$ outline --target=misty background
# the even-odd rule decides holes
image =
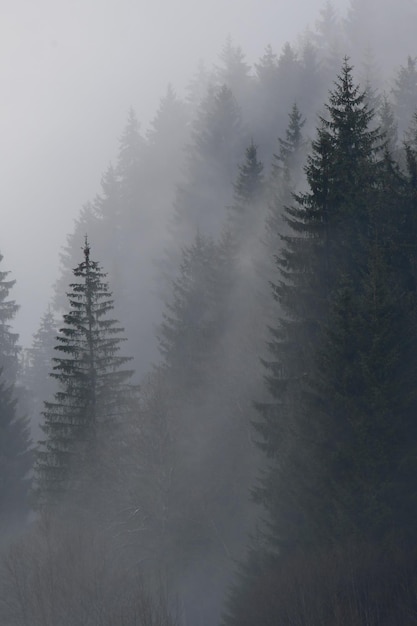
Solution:
[[[298,589],[318,602],[315,626],[332,623],[327,595],[338,604],[346,582],[370,567],[377,594],[354,582],[354,605],[367,612],[374,599],[387,597],[379,572],[408,566],[409,549],[391,556],[386,543],[414,542],[415,498],[417,337],[417,233],[416,206],[417,136],[416,1],[347,0],[339,3],[230,2],[226,4],[105,3],[3,3],[1,27],[1,207],[0,263],[0,460],[5,459],[2,534],[3,551],[0,563],[0,616],[8,614],[11,626],[108,626],[123,606],[127,625],[253,626],[299,608]],[[158,583],[162,578],[180,604],[180,619]],[[85,580],[77,578],[77,559],[85,560]],[[386,626],[377,612],[371,626]],[[413,594],[402,606],[417,606]]]
[[[261,57],[267,44],[278,53],[286,41],[294,42],[309,24],[313,26],[322,5],[320,0],[299,0],[295,2],[219,0],[205,3],[188,0],[174,3],[160,0],[152,3],[112,0],[102,3],[91,1],[3,1],[1,5],[0,38],[0,81],[2,92],[0,115],[1,144],[0,155],[3,171],[0,184],[3,223],[0,246],[16,281],[14,295],[20,307],[15,324],[22,344],[27,347],[51,296],[51,286],[58,277],[59,253],[83,204],[92,199],[98,191],[102,174],[117,154],[118,142],[130,106],[135,109],[143,133],[146,129],[168,85],[172,84],[179,98],[184,97],[186,87],[202,59],[208,67],[215,63],[228,36],[243,49],[249,65]],[[337,9],[344,10],[347,2],[337,2]]]

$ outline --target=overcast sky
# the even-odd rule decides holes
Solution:
[[[1,89],[0,108],[1,208],[0,250],[5,257],[1,269],[10,269],[17,282],[13,295],[22,307],[17,321],[22,343],[28,343],[48,302],[50,287],[58,273],[58,253],[83,203],[92,198],[99,189],[101,175],[116,154],[119,136],[125,123],[128,108],[132,104],[145,128],[169,82],[181,93],[194,71],[200,58],[211,64],[216,58],[228,35],[243,48],[250,63],[260,57],[269,42],[278,54],[285,41],[293,41],[308,24],[313,24],[323,4],[322,0],[171,0],[39,0],[0,0],[0,73]],[[348,0],[339,0],[338,6],[344,8]]]

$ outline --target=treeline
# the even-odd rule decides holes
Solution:
[[[384,94],[376,67],[354,58],[365,42],[355,24],[365,24],[370,3],[351,3],[347,18],[341,19],[327,2],[313,31],[304,34],[297,46],[286,44],[278,57],[270,46],[251,69],[241,49],[228,40],[213,71],[200,67],[183,102],[170,86],[148,131],[142,135],[133,109],[129,113],[116,162],[104,174],[98,196],[84,206],[65,247],[53,298],[24,360],[19,359],[18,339],[9,326],[18,307],[8,296],[14,282],[0,273],[1,373],[0,397],[4,476],[1,508],[5,535],[19,524],[30,527],[3,560],[0,612],[5,624],[150,624],[303,624],[412,624],[417,608],[414,589],[416,501],[415,460],[416,281],[417,61],[408,56]],[[402,25],[416,17],[405,2],[394,17]],[[77,561],[85,563],[85,579],[77,580]],[[28,415],[37,446],[30,445]]]

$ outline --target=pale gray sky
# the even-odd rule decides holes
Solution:
[[[0,250],[5,256],[1,269],[10,269],[17,280],[14,296],[22,307],[17,321],[22,343],[28,343],[48,302],[50,287],[58,273],[58,253],[82,204],[93,197],[98,190],[101,175],[116,154],[118,139],[125,122],[128,108],[133,105],[145,126],[153,115],[169,81],[181,92],[193,73],[200,57],[212,64],[229,34],[243,49],[251,63],[260,56],[269,42],[277,53],[286,41],[293,41],[309,23],[314,23],[323,4],[322,0],[179,0],[103,0],[0,0],[0,82],[2,96],[0,100],[0,158],[2,175],[0,179],[1,215]],[[348,0],[339,0],[338,5],[344,8]]]

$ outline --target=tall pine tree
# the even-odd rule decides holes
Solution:
[[[0,277],[0,531],[4,534],[12,531],[15,525],[24,522],[29,512],[30,471],[32,463],[32,458],[28,420],[22,416],[18,401],[20,398],[16,385],[19,365],[18,360],[18,334],[12,331],[12,323],[18,308],[16,302],[10,299],[10,292],[16,281],[8,279],[9,271],[0,270]],[[0,255],[0,263],[4,257]]]
[[[53,400],[45,403],[43,430],[46,436],[38,452],[36,470],[39,504],[55,504],[64,493],[85,494],[84,488],[92,487],[91,480],[100,474],[100,445],[104,440],[116,441],[124,421],[128,419],[132,411],[132,400],[135,390],[128,382],[134,372],[124,367],[131,359],[120,355],[123,331],[118,322],[110,317],[114,305],[105,277],[98,263],[90,259],[90,247],[86,239],[83,253],[85,258],[74,270],[75,282],[71,284],[68,294],[69,312],[64,315],[64,325],[58,334],[56,349],[59,355],[54,360],[53,375],[60,386]]]
[[[322,405],[325,401],[316,390],[317,358],[330,314],[329,304],[343,276],[348,276],[354,285],[368,259],[366,236],[370,221],[369,202],[377,177],[378,131],[369,130],[372,113],[367,107],[366,94],[353,84],[351,68],[346,60],[327,107],[328,118],[322,117],[317,139],[313,143],[306,170],[309,191],[295,196],[296,203],[285,211],[290,234],[282,236],[283,247],[277,258],[281,279],[274,287],[274,295],[278,302],[279,323],[273,327],[270,343],[271,358],[267,363],[267,383],[271,396],[271,403],[260,405],[260,419],[257,425],[261,446],[271,463],[270,471],[264,476],[255,495],[270,513],[270,541],[280,550],[310,545],[329,538],[328,502],[326,498],[327,480],[322,460],[333,425],[327,422],[327,414]]]

